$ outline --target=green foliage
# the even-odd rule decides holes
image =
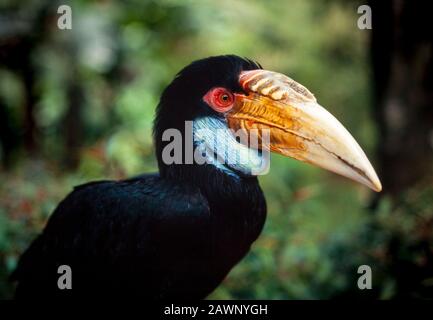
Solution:
[[[40,156],[26,159],[20,150],[13,169],[0,172],[0,297],[11,297],[13,290],[7,279],[19,256],[43,226],[57,203],[77,184],[94,179],[110,178],[115,179],[156,170],[151,133],[154,111],[161,91],[183,66],[196,59],[211,55],[233,53],[259,61],[265,68],[285,73],[311,89],[321,103],[347,126],[371,158],[376,136],[374,123],[371,119],[367,32],[356,29],[356,6],[353,2],[284,0],[272,1],[175,1],[69,1],[73,9],[73,30],[59,32],[53,20],[32,52],[32,58],[38,68],[37,89],[39,96],[35,115],[40,135]],[[371,199],[369,191],[344,179],[290,159],[275,156],[272,160],[270,173],[260,179],[267,198],[269,215],[264,231],[250,253],[230,274],[221,287],[212,294],[211,298],[320,299],[362,293],[356,288],[357,266],[368,263],[379,276],[374,281],[376,297],[388,298],[398,295],[399,273],[388,273],[392,264],[386,260],[387,245],[394,237],[406,243],[401,254],[405,261],[422,260],[422,251],[411,252],[413,245],[433,236],[416,232],[420,223],[427,229],[432,220],[432,193],[424,194],[423,188],[408,193],[397,207],[387,199],[380,202],[377,216],[367,208]],[[84,107],[81,111],[84,121],[78,168],[73,171],[64,171],[62,160],[70,151],[63,144],[64,120],[68,109],[67,84],[75,75],[86,93]],[[22,127],[22,89],[14,74],[0,66],[0,93],[17,125]],[[30,16],[36,12],[36,1],[27,12]],[[424,286],[432,286],[432,279],[422,279]],[[17,7],[10,2],[9,8]]]

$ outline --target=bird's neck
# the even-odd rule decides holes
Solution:
[[[228,172],[212,164],[199,164],[162,166],[161,177],[181,184],[193,185],[207,200],[212,218],[211,237],[215,245],[214,251],[216,255],[220,254],[224,256],[228,262],[228,269],[247,253],[252,242],[256,240],[262,230],[266,216],[266,204],[264,196],[256,176],[247,176],[234,172]]]
[[[155,122],[154,134],[157,158],[160,174],[163,178],[193,185],[197,187],[210,199],[221,201],[238,197],[244,199],[249,198],[248,189],[252,188],[261,192],[256,174],[268,169],[269,159],[263,153],[248,147],[244,144],[237,141],[228,127],[224,119],[208,115],[200,116],[191,121],[187,121],[174,117],[159,119]]]
[[[200,189],[202,193],[206,195],[209,200],[214,198],[221,201],[225,198],[233,198],[237,196],[246,196],[247,190],[250,188],[256,188],[257,190],[261,190],[256,176],[245,176],[233,171],[224,170],[212,164],[205,164],[199,165],[194,163],[189,165],[178,165],[174,164],[170,166],[166,166],[160,174],[163,178],[182,183],[190,184]]]

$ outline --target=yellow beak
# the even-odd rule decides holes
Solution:
[[[378,192],[382,189],[381,183],[367,157],[356,141],[340,122],[325,109],[318,104],[313,94],[303,86],[286,76],[278,73],[264,70],[253,70],[240,73],[239,82],[247,95],[236,94],[235,106],[226,116],[229,127],[236,131],[241,130],[247,134],[252,131],[258,132],[260,139],[262,130],[268,130],[270,139],[264,139],[260,141],[262,148],[321,167],[361,183]]]

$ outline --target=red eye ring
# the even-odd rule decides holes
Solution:
[[[204,101],[213,109],[218,112],[227,112],[233,107],[234,103],[234,96],[228,89],[221,87],[217,87],[209,90],[203,98]]]

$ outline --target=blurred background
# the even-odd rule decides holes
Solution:
[[[260,178],[268,203],[268,218],[263,233],[246,258],[234,268],[222,285],[209,297],[217,299],[320,299],[353,297],[362,299],[433,298],[433,70],[432,21],[427,1],[371,1],[373,30],[360,30],[357,26],[359,1],[280,0],[272,1],[193,1],[161,0],[96,1],[0,0],[0,299],[13,297],[13,285],[7,280],[20,255],[43,227],[58,202],[76,185],[95,179],[120,179],[157,169],[151,137],[152,120],[160,93],[182,67],[194,60],[213,55],[231,53],[257,60],[265,68],[285,73],[310,89],[322,104],[346,126],[367,153],[382,180],[384,191],[378,195],[341,177],[290,159],[273,156],[270,173]],[[357,286],[358,266],[368,264],[373,270],[373,289],[360,291]],[[59,30],[57,9],[63,3],[72,7],[72,30]]]

